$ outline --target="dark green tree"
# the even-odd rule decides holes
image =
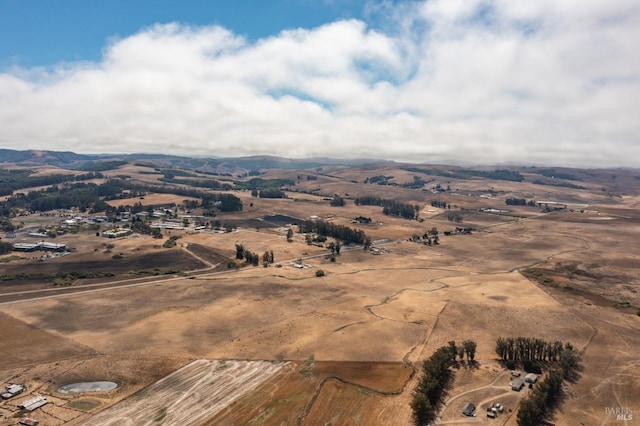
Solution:
[[[475,342],[471,340],[464,340],[462,344],[467,357],[468,362],[469,361],[473,361],[475,357],[476,347],[476,342]]]
[[[243,246],[244,245],[238,244],[235,245],[236,251],[236,259],[242,260],[245,256],[244,254],[245,250]]]
[[[0,254],[6,254],[10,253],[13,249],[13,247],[11,243],[4,242],[0,242]]]

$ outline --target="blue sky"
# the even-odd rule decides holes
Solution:
[[[640,167],[640,55],[636,54],[640,31],[640,4],[635,0],[586,1],[582,0],[405,0],[153,1],[34,1],[0,0],[0,144],[1,148],[67,150],[83,153],[161,152],[182,155],[233,156],[267,154],[299,158],[317,156],[348,158],[364,157],[427,163],[520,164]]]
[[[339,19],[362,18],[365,1],[355,0],[337,0],[333,1],[311,0],[238,0],[234,1],[214,0],[109,0],[101,1],[69,0],[0,0],[0,59],[0,66],[5,67],[12,65],[31,66],[49,66],[62,61],[99,60],[104,46],[109,38],[130,36],[141,29],[158,23],[179,22],[195,25],[221,25],[251,39],[257,39],[277,34],[284,29],[303,27],[311,28]]]

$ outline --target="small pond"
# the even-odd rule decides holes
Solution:
[[[79,394],[87,392],[98,392],[109,391],[117,388],[118,384],[113,382],[107,381],[95,381],[93,382],[86,382],[74,383],[61,386],[58,390],[58,392],[66,394],[73,394],[71,395]]]

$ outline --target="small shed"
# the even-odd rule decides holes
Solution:
[[[530,373],[525,376],[525,382],[532,384],[536,383],[537,379],[538,379],[538,375],[534,373]]]

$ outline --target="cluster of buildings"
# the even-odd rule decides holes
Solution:
[[[531,386],[537,382],[539,376],[534,373],[529,373],[522,377],[520,371],[512,370],[511,373],[512,379],[510,383],[511,389],[517,392],[521,391],[525,384],[529,384]],[[504,412],[504,407],[499,403],[492,403],[487,406],[487,418],[496,418],[498,414]],[[476,407],[473,403],[469,402],[464,405],[462,412],[463,416],[476,417],[476,412],[475,414]]]
[[[510,383],[512,391],[519,391],[527,384],[533,385],[538,380],[538,375],[534,373],[529,373],[523,378],[520,377],[520,372],[516,371],[512,371],[511,375],[515,378]]]
[[[23,385],[17,384],[11,384],[5,388],[4,392],[1,393],[0,396],[3,399],[9,399],[23,392],[24,392],[25,388]]]
[[[19,409],[27,411],[33,411],[47,404],[48,402],[45,396],[36,396],[26,400],[17,405]],[[24,392],[25,390],[25,386],[21,384],[9,384],[0,394],[1,399],[10,399]],[[39,421],[35,419],[27,417],[22,417],[18,422],[19,425],[24,426],[39,426]]]

